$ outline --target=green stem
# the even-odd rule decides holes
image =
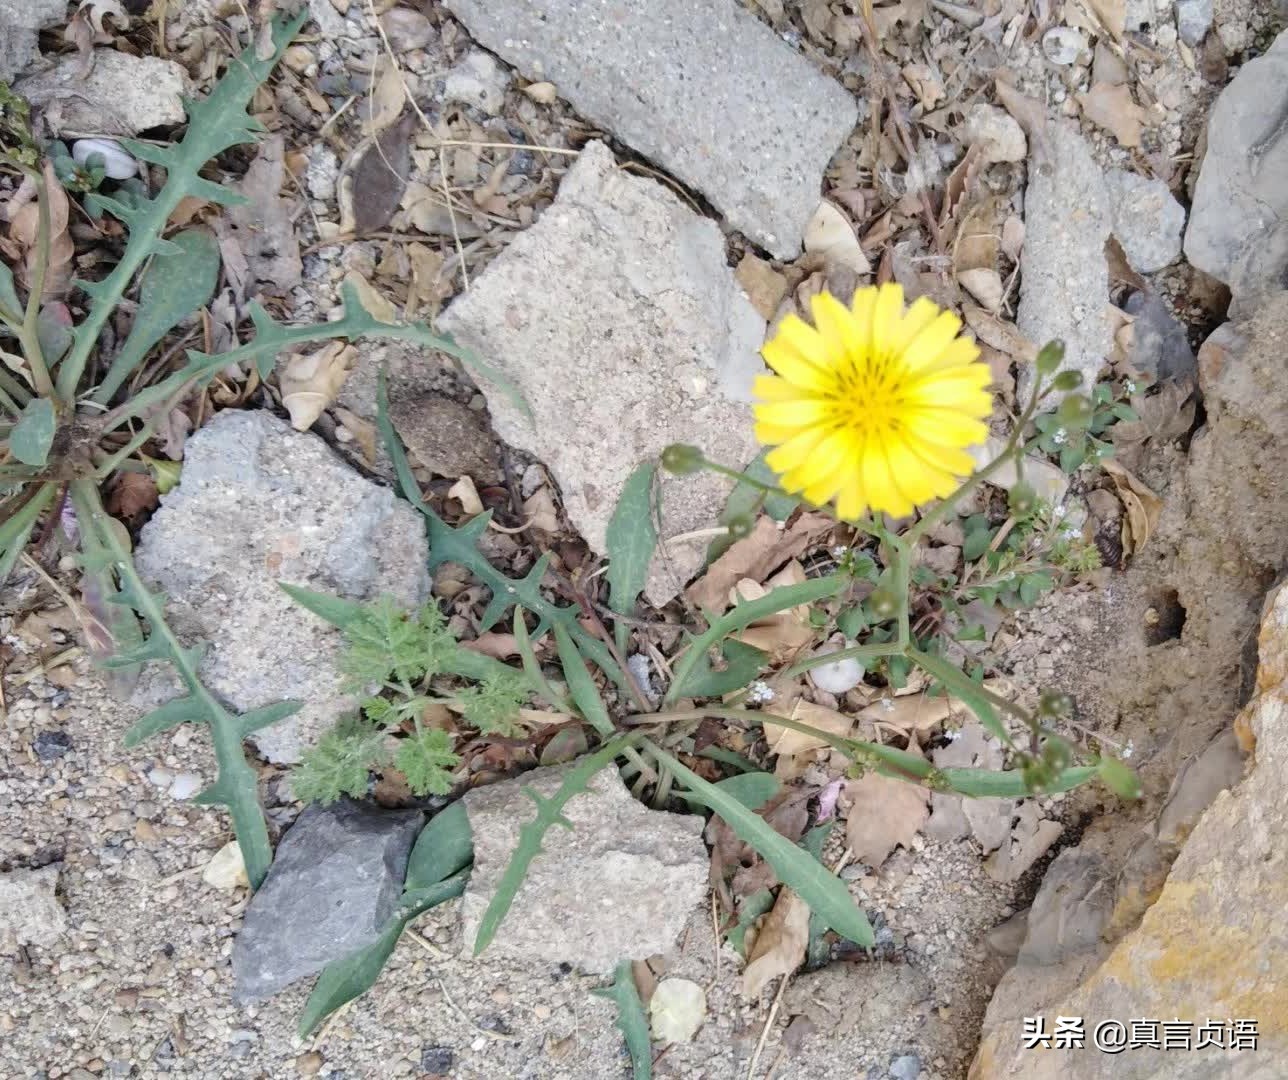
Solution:
[[[37,200],[39,220],[37,237],[36,258],[24,319],[18,331],[24,355],[31,367],[34,387],[41,397],[54,397],[54,389],[39,340],[38,321],[48,268],[51,243],[51,219],[45,173],[40,173],[37,179]]]
[[[906,649],[897,643],[860,645],[837,651],[808,657],[787,669],[783,674],[790,678],[804,673],[816,667],[848,659],[852,659],[861,662],[893,656],[902,655]]]
[[[257,889],[267,875],[273,855],[259,798],[257,776],[247,761],[242,745],[241,725],[205,687],[197,672],[194,654],[183,646],[166,622],[161,604],[144,584],[102,505],[94,480],[85,478],[72,481],[72,492],[82,528],[91,528],[112,559],[112,567],[122,582],[122,592],[148,623],[152,635],[162,638],[169,657],[190,694],[205,711],[220,773],[215,788],[219,800],[228,806],[251,886]]]

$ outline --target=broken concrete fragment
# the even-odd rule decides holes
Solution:
[[[595,775],[586,791],[571,798],[562,811],[573,828],[554,827],[545,833],[542,847],[485,956],[548,966],[566,961],[589,973],[608,974],[624,959],[642,959],[671,949],[705,894],[709,859],[702,838],[703,818],[649,810],[633,798],[611,766]],[[480,921],[517,846],[521,827],[534,816],[535,806],[522,789],[529,787],[546,799],[554,795],[566,777],[568,766],[536,769],[513,780],[470,790],[464,798],[474,844],[474,867],[462,901],[463,949],[472,952]]]
[[[304,702],[299,712],[249,737],[274,762],[297,762],[307,747],[356,702],[340,690],[340,633],[295,603],[277,585],[283,581],[361,601],[388,594],[407,607],[419,604],[428,594],[427,547],[421,518],[408,504],[350,470],[315,436],[296,432],[269,413],[223,411],[187,441],[182,479],[143,529],[136,554],[138,571],[168,594],[167,616],[187,645],[199,640],[210,643],[200,668],[208,688],[240,712],[292,698]],[[154,706],[179,692],[168,667],[157,666],[136,697],[144,706]]]
[[[1019,963],[1057,964],[1071,954],[1096,949],[1111,912],[1114,894],[1113,883],[1104,860],[1100,856],[1070,848],[1060,853],[1048,869],[1027,917],[1027,933],[1019,954]]]
[[[313,805],[304,810],[280,843],[268,878],[252,899],[233,949],[234,998],[239,1004],[260,1000],[373,942],[379,937],[398,905],[410,851],[425,818],[420,811],[388,811],[344,799],[329,806]]]
[[[38,56],[38,30],[56,26],[67,17],[67,0],[0,0],[0,82],[10,82]]]
[[[1218,98],[1209,116],[1207,150],[1201,166],[1184,243],[1185,254],[1193,265],[1228,284],[1237,304],[1254,299],[1259,294],[1282,288],[1288,271],[1288,182],[1288,128],[1283,121],[1288,105],[1288,31],[1283,31],[1264,55],[1246,63]]]
[[[1132,268],[1143,275],[1163,269],[1179,257],[1185,221],[1184,209],[1171,193],[1166,183],[1158,179],[1149,179],[1125,170],[1112,170],[1106,175],[1114,232]]]
[[[1022,292],[1016,320],[1021,333],[1039,346],[1058,338],[1065,343],[1064,368],[1082,372],[1084,387],[1092,386],[1113,345],[1105,308],[1109,301],[1109,275],[1103,248],[1110,233],[1110,207],[1104,179],[1083,138],[1071,121],[1051,120],[1039,138],[1030,138],[1029,182],[1025,197],[1025,239],[1021,258]],[[1024,364],[1019,371],[1018,398],[1026,401],[1034,368]]]
[[[390,400],[390,418],[412,459],[440,476],[454,478],[468,476],[482,485],[495,479],[500,468],[495,441],[481,414],[450,398],[428,393],[398,395]]]
[[[706,196],[730,223],[780,258],[792,258],[800,252],[802,232],[818,202],[824,168],[858,119],[853,98],[733,0],[623,0],[607,6],[598,0],[447,0],[447,7],[466,25],[474,39],[504,58],[529,79],[551,82],[578,111]]]
[[[625,481],[638,464],[675,442],[698,444],[712,460],[740,468],[756,455],[749,401],[751,381],[764,368],[758,354],[766,327],[725,263],[723,237],[714,223],[695,214],[661,184],[619,170],[611,152],[602,143],[590,143],[564,178],[556,201],[533,226],[515,238],[438,321],[441,328],[500,370],[524,398],[529,412],[521,411],[501,389],[482,381],[498,436],[542,459],[558,482],[570,519],[595,551],[604,552],[605,531]],[[708,473],[662,480],[662,539],[711,525],[721,509],[730,486],[722,478]],[[667,546],[654,562],[645,595],[656,604],[666,602],[702,564],[705,543]]]
[[[53,946],[63,934],[67,925],[67,917],[56,895],[59,872],[58,866],[51,865],[35,869],[16,869],[0,874],[0,952],[8,952],[15,946],[33,946],[44,949]]]
[[[182,101],[187,81],[183,68],[175,62],[154,57],[137,57],[110,48],[94,49],[92,69],[82,76],[82,59],[74,53],[61,58],[55,67],[22,80],[14,89],[42,112],[46,124],[55,134],[134,135],[144,130],[184,122],[185,113]]]

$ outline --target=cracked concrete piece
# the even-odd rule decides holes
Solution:
[[[52,947],[62,936],[67,926],[67,917],[56,895],[59,873],[58,865],[50,865],[36,869],[16,869],[0,874],[0,950],[6,951],[14,945],[29,945],[44,949]]]
[[[549,829],[508,913],[483,957],[549,966],[565,961],[593,974],[610,974],[623,959],[642,959],[671,950],[705,894],[710,861],[702,839],[703,817],[649,810],[631,796],[614,767],[596,773],[586,791],[571,798],[562,811],[573,827]],[[545,799],[554,796],[572,766],[539,768],[513,780],[470,790],[464,797],[474,844],[474,865],[462,902],[463,948],[471,954],[481,919],[518,843],[520,828],[534,817],[535,805],[522,789],[528,786]]]
[[[1185,210],[1171,193],[1166,183],[1158,179],[1149,179],[1125,170],[1113,170],[1106,175],[1114,231],[1132,268],[1142,274],[1153,273],[1169,265],[1180,256],[1185,220]]]
[[[1288,31],[1283,31],[1264,55],[1246,63],[1217,99],[1208,119],[1208,144],[1195,189],[1184,249],[1190,263],[1228,284],[1238,306],[1261,294],[1283,288],[1288,278],[1288,148],[1288,124],[1284,120],[1288,104]]]
[[[0,81],[10,82],[38,56],[38,30],[58,25],[67,15],[67,0],[0,0]]]
[[[1092,386],[1113,344],[1105,309],[1109,302],[1109,275],[1103,248],[1110,233],[1110,205],[1104,177],[1073,122],[1052,120],[1039,138],[1030,138],[1029,182],[1025,196],[1025,239],[1021,259],[1022,293],[1016,319],[1020,332],[1039,346],[1058,338],[1066,344],[1064,368],[1081,371],[1084,387]],[[1019,371],[1018,399],[1026,401],[1034,368],[1023,364]]]
[[[274,762],[293,762],[356,701],[340,691],[340,633],[298,605],[277,586],[280,580],[361,601],[386,594],[411,607],[428,596],[427,545],[420,516],[406,503],[352,471],[316,436],[297,432],[266,412],[223,411],[187,441],[182,479],[142,531],[135,560],[141,574],[169,595],[167,614],[186,644],[200,639],[209,645],[200,670],[209,688],[234,709],[243,711],[291,698],[304,702],[299,712],[249,737]],[[156,664],[135,699],[151,708],[179,692],[169,668]]]
[[[94,64],[88,75],[81,77],[82,59],[74,53],[61,58],[55,67],[22,80],[15,89],[35,107],[43,110],[45,121],[56,134],[133,135],[149,129],[183,122],[186,115],[181,99],[187,90],[187,75],[178,63],[153,57],[136,57],[107,47],[94,50]]]
[[[504,0],[446,0],[446,5],[467,27],[472,37],[507,60],[530,80],[551,82],[579,112],[702,193],[738,229],[780,258],[799,255],[804,229],[819,200],[824,167],[858,121],[854,98],[732,0]]]
[[[606,527],[626,479],[639,463],[674,442],[697,443],[712,460],[740,468],[756,455],[749,401],[751,381],[764,369],[758,353],[766,328],[725,262],[723,236],[712,221],[697,216],[661,184],[619,170],[611,152],[601,143],[590,143],[564,178],[556,201],[533,226],[515,238],[439,320],[440,327],[500,370],[522,395],[532,415],[525,415],[500,389],[481,380],[498,436],[542,459],[558,481],[570,519],[594,550],[603,553]],[[662,539],[711,525],[722,508],[730,483],[711,473],[662,479]],[[658,605],[673,597],[702,563],[706,544],[675,544],[654,561],[645,595]]]
[[[421,811],[390,811],[344,799],[328,806],[310,805],[281,840],[268,878],[252,898],[233,948],[234,1001],[243,1003],[261,1000],[376,941],[396,909],[402,890],[409,854],[425,818]]]

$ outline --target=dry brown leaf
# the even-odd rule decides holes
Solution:
[[[410,136],[417,122],[415,115],[409,111],[400,120],[358,149],[345,168],[346,176],[340,188],[342,220],[352,223],[352,230],[359,236],[383,229],[397,210],[403,198],[411,168]]]
[[[861,247],[853,227],[840,209],[830,202],[822,200],[808,224],[804,236],[804,249],[807,253],[823,255],[825,261],[848,267],[858,274],[867,274],[871,272],[871,266]]]
[[[159,494],[157,485],[150,474],[127,471],[117,473],[106,501],[106,508],[112,516],[127,519],[133,518],[154,508],[159,503]]]
[[[736,636],[737,640],[769,653],[774,662],[782,662],[814,640],[816,632],[809,622],[809,606],[802,604],[755,622]],[[803,583],[807,578],[799,561],[794,560],[762,585],[750,579],[743,579],[734,586],[732,599],[746,601],[758,599],[781,587]]]
[[[523,508],[524,519],[528,527],[553,535],[559,532],[559,524],[557,511],[551,491],[548,487],[542,486],[524,501]]]
[[[859,712],[857,719],[906,732],[913,731],[923,733],[931,730],[954,714],[960,714],[966,711],[961,702],[939,695],[918,694],[879,700]]]
[[[68,227],[70,205],[66,193],[53,170],[52,164],[46,160],[43,175],[49,211],[49,246],[42,297],[46,301],[63,297],[69,291],[73,268],[74,244]],[[24,280],[29,287],[34,274],[39,250],[39,207],[33,184],[29,190],[34,196],[14,212],[10,222],[9,237],[25,251]]]
[[[1127,0],[1084,0],[1103,28],[1109,32],[1116,40],[1121,39],[1125,29]]]
[[[506,660],[519,655],[516,636],[512,634],[488,631],[478,635],[475,639],[461,642],[461,647],[500,660]]]
[[[1143,125],[1149,114],[1132,100],[1130,89],[1125,85],[1096,83],[1085,93],[1077,95],[1077,99],[1082,108],[1084,117],[1098,126],[1110,132],[1123,147],[1132,148],[1140,146]]]
[[[377,61],[370,97],[364,112],[363,134],[374,135],[393,125],[402,113],[407,101],[407,88],[403,74],[387,56],[380,56]]]
[[[751,253],[746,253],[740,261],[735,272],[736,278],[756,310],[767,322],[773,318],[788,289],[787,278],[769,263]]]
[[[1197,407],[1193,383],[1188,380],[1164,382],[1157,393],[1150,396],[1138,395],[1132,397],[1131,405],[1140,418],[1135,421],[1121,421],[1112,427],[1110,437],[1115,446],[1130,446],[1152,439],[1158,442],[1167,442],[1184,436],[1193,428]]]
[[[968,304],[962,307],[963,316],[969,328],[980,341],[1011,356],[1022,363],[1031,363],[1036,359],[1038,347],[1022,335],[1015,326],[980,307]]]
[[[777,523],[767,516],[758,518],[750,535],[734,543],[711,564],[704,576],[688,588],[685,596],[695,607],[718,615],[724,613],[732,602],[730,591],[740,580],[748,578],[759,582],[784,563],[799,556],[835,526],[835,520],[823,513],[808,512],[800,515],[786,529],[780,529]]]
[[[257,154],[237,188],[247,202],[228,207],[223,217],[228,227],[227,236],[242,255],[246,271],[243,293],[252,296],[263,287],[278,295],[283,295],[300,283],[303,271],[298,240],[293,220],[293,204],[280,196],[286,173],[284,159],[285,137],[279,134],[264,138]],[[220,243],[227,268],[227,245]]]
[[[945,98],[946,92],[938,73],[925,63],[914,63],[903,66],[901,75],[917,96],[919,102],[925,111],[933,110],[937,104]]]
[[[1002,227],[1001,240],[1001,251],[1013,262],[1018,262],[1022,250],[1025,233],[1025,228],[1022,218],[1015,214],[1011,214],[1006,219]]]
[[[849,736],[854,727],[855,719],[837,711],[799,698],[788,713],[778,712],[771,704],[765,711],[778,715],[843,738]],[[765,721],[763,728],[770,753],[782,756],[792,756],[829,746],[824,739]]]
[[[1130,265],[1117,238],[1110,234],[1105,244],[1105,254],[1111,282],[1126,284],[1137,290],[1144,291],[1148,290],[1149,284]]]
[[[999,79],[994,83],[997,99],[1019,124],[1031,141],[1044,142],[1047,119],[1047,109],[1043,103],[1027,96],[1005,81]]]
[[[358,446],[366,463],[373,468],[376,463],[378,439],[375,425],[371,421],[358,416],[347,408],[336,406],[333,411],[336,417]]]
[[[1123,520],[1121,537],[1124,557],[1140,550],[1155,530],[1165,502],[1145,484],[1112,458],[1105,458],[1100,463],[1113,481],[1126,510]]]
[[[467,516],[472,517],[483,512],[484,507],[471,478],[463,475],[447,492],[448,497],[457,499],[461,503],[463,512]]]
[[[806,902],[789,887],[783,886],[774,907],[762,922],[748,956],[748,963],[743,975],[742,994],[744,998],[756,998],[771,980],[795,971],[804,961],[809,939],[810,908]]]
[[[310,354],[290,354],[279,374],[279,381],[283,406],[288,412],[292,426],[299,431],[307,430],[334,400],[357,359],[358,349],[337,340]]]
[[[968,148],[945,182],[945,192],[941,209],[939,225],[946,238],[948,233],[955,228],[954,222],[958,220],[964,200],[975,190],[980,170],[986,165],[981,145],[975,144]]]
[[[957,273],[978,268],[996,269],[1001,237],[1003,215],[1007,212],[1005,203],[997,197],[989,197],[973,203],[960,217],[952,247],[953,267]]]
[[[997,270],[991,267],[978,267],[957,272],[957,280],[971,295],[991,313],[996,313],[1000,308],[1006,292],[1001,276]]]
[[[879,868],[896,846],[911,847],[912,841],[929,817],[929,792],[915,784],[883,776],[870,769],[860,779],[846,783],[845,794],[850,803],[846,824],[847,845],[858,860],[873,868]]]
[[[396,325],[398,321],[397,313],[392,303],[383,295],[357,270],[351,270],[345,275],[344,282],[355,290],[365,310],[378,321],[390,325]]]
[[[531,84],[524,88],[523,93],[536,103],[547,105],[552,104],[558,97],[557,89],[554,83],[546,81]]]

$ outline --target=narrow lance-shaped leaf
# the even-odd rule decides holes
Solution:
[[[844,883],[803,850],[785,838],[732,795],[694,773],[673,756],[655,745],[650,745],[649,750],[687,788],[692,799],[717,813],[730,827],[738,837],[758,852],[770,865],[781,881],[795,890],[824,921],[840,934],[868,948],[874,944],[874,935],[866,916],[855,904]]]
[[[41,513],[53,499],[56,487],[52,484],[42,484],[22,507],[0,526],[0,585],[5,582],[22,553],[32,530]]]
[[[555,625],[554,632],[566,680],[574,702],[586,720],[604,736],[611,736],[614,731],[614,726],[598,691],[572,638],[562,626]]]
[[[632,1061],[632,1080],[652,1080],[652,1052],[648,1018],[634,979],[631,960],[624,960],[615,968],[614,981],[610,987],[598,989],[592,992],[614,1002],[617,1008],[616,1026],[621,1030]]]
[[[658,540],[652,513],[652,490],[656,467],[652,460],[639,465],[627,480],[606,530],[605,543],[609,562],[606,575],[609,586],[609,606],[619,615],[628,616],[634,614],[637,597],[645,586],[649,568]],[[616,627],[617,645],[624,650],[628,635],[628,626],[620,621]]]
[[[210,301],[216,287],[220,264],[219,248],[213,236],[203,229],[190,229],[172,237],[174,252],[155,255],[141,276],[139,287],[139,306],[128,337],[92,398],[104,405],[159,341],[184,319],[196,312]]]
[[[463,800],[458,800],[435,815],[419,834],[410,854],[404,884],[404,895],[433,886],[457,873],[473,862],[472,832]]]
[[[909,658],[944,686],[951,695],[963,701],[990,732],[1010,747],[1015,745],[1011,734],[1001,720],[992,704],[976,684],[957,668],[941,658],[913,649],[907,653]]]

